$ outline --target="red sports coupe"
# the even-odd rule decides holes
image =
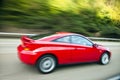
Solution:
[[[56,67],[58,65],[67,64],[71,64],[87,62],[98,62],[104,65],[108,64],[110,60],[111,54],[111,53],[108,48],[106,48],[101,45],[95,44],[90,40],[82,35],[73,33],[63,32],[58,32],[58,33],[50,35],[49,36],[44,34],[43,35],[27,36],[22,36],[21,38],[21,42],[22,42],[18,47],[18,54],[19,58],[22,62],[27,64],[36,65],[37,68],[40,72],[45,73],[49,73],[53,71]],[[45,36],[47,37],[42,37]]]

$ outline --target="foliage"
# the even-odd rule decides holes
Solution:
[[[120,7],[120,0],[78,0],[28,0],[30,1],[24,0],[2,0],[0,4],[1,6],[0,10],[0,15],[1,27],[9,26],[20,27],[18,28],[36,29],[49,30],[54,32],[55,31],[67,31],[74,32],[89,36],[97,36],[94,34],[98,33],[100,34],[99,36],[107,37],[111,37],[120,38],[120,11],[119,13]]]

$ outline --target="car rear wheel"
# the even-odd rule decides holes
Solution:
[[[109,63],[110,61],[110,57],[108,53],[104,53],[101,57],[100,62],[101,64],[105,65]]]
[[[45,74],[48,73],[52,72],[55,68],[56,66],[56,60],[54,56],[50,55],[45,55],[43,56],[39,59],[37,63],[37,67],[39,71]]]

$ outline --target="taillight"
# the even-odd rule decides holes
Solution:
[[[29,51],[30,49],[26,47],[25,46],[24,50]]]

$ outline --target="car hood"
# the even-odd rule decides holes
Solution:
[[[109,51],[111,50],[107,47],[99,44],[97,44],[97,48],[103,50]]]

